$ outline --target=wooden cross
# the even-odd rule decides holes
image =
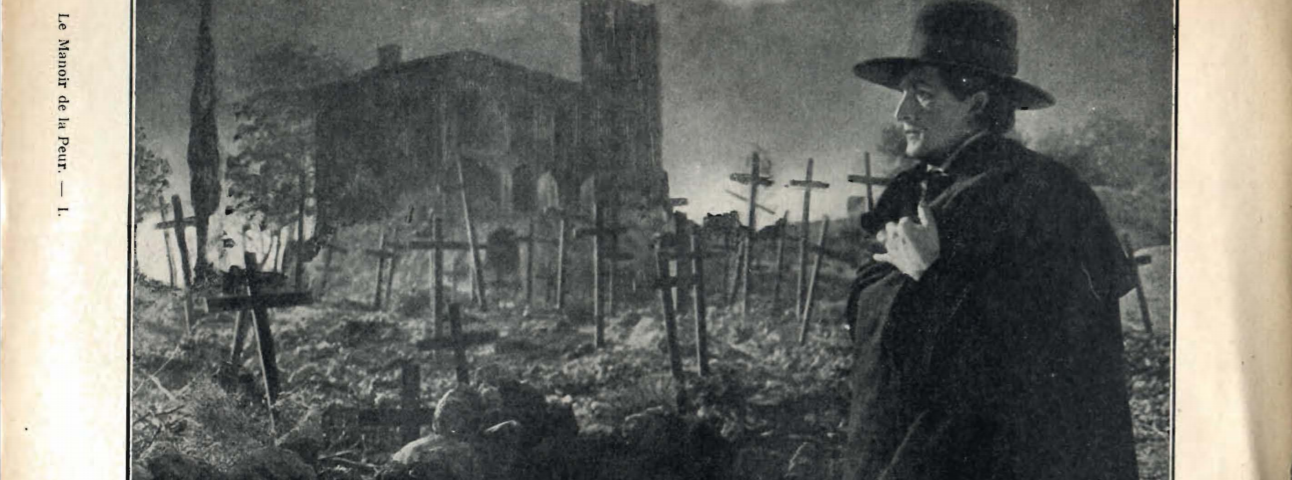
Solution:
[[[801,314],[804,310],[804,291],[807,273],[808,237],[808,231],[810,224],[810,210],[811,194],[813,189],[828,189],[830,184],[813,180],[814,159],[807,159],[806,174],[804,180],[791,180],[788,186],[804,188],[804,195],[802,213],[802,229],[800,241],[799,271],[796,292],[796,313]]]
[[[444,312],[445,298],[443,286],[444,282],[443,253],[447,250],[454,250],[469,251],[473,249],[469,242],[451,241],[443,241],[443,230],[442,221],[439,217],[435,217],[432,222],[432,238],[414,238],[397,246],[402,250],[432,250],[432,277],[433,313],[432,318],[437,334],[441,316]],[[475,245],[476,250],[486,250],[488,245]]]
[[[865,175],[848,175],[847,180],[852,183],[864,184],[866,188],[867,212],[873,211],[874,207],[873,186],[877,185],[882,186],[886,186],[891,182],[891,178],[881,177],[873,177],[871,171],[871,163],[870,152],[864,152],[864,161]]]
[[[601,349],[605,345],[604,330],[603,293],[601,287],[603,271],[602,264],[603,257],[602,246],[602,237],[614,238],[625,230],[617,226],[605,226],[603,219],[603,213],[597,193],[598,187],[598,180],[595,175],[592,179],[592,200],[591,204],[592,216],[591,227],[576,229],[575,238],[591,237],[593,245],[592,253],[593,275],[593,314],[595,326],[594,348]]]
[[[812,308],[814,304],[814,292],[820,272],[822,261],[824,255],[818,253],[814,261],[812,274],[806,295],[806,304],[801,314],[801,321],[799,337],[799,344],[801,345],[805,343],[812,313]],[[827,239],[830,222],[830,217],[825,217],[822,227],[821,234],[817,247],[819,251],[824,251]]]
[[[713,256],[705,251],[701,228],[692,228],[689,234],[689,251],[684,248],[681,241],[681,233],[677,233],[673,236],[662,236],[657,240],[658,244],[664,244],[669,248],[657,250],[657,257],[661,256],[670,261],[690,261],[692,274],[662,276],[656,280],[655,288],[669,288],[676,292],[678,288],[690,285],[694,318],[695,316],[696,356],[700,376],[708,376],[709,366],[707,350],[707,310],[704,274],[704,260]],[[672,298],[668,303],[676,305],[676,298]]]
[[[730,180],[749,185],[748,210],[746,231],[743,255],[741,259],[741,268],[743,276],[742,295],[742,316],[748,319],[749,311],[749,299],[751,288],[751,272],[750,272],[757,229],[757,194],[759,185],[771,186],[773,182],[771,176],[760,176],[760,157],[755,151],[750,160],[750,174],[736,173],[731,175]]]
[[[420,367],[409,361],[401,361],[400,366],[400,407],[396,409],[384,408],[359,408],[332,406],[324,412],[322,421],[325,432],[333,432],[347,424],[354,424],[359,426],[398,427],[403,444],[417,440],[420,435],[420,428],[425,425],[432,425],[434,417],[434,408],[422,407],[420,398],[421,376]]]
[[[268,294],[261,291],[262,278],[253,252],[244,252],[245,278],[232,280],[241,283],[246,294],[241,296],[208,298],[206,301],[208,312],[239,311],[235,325],[235,333],[229,363],[236,366],[241,364],[242,345],[248,328],[246,317],[249,310],[254,325],[267,402],[269,408],[271,432],[275,428],[274,424],[273,407],[279,394],[279,373],[276,363],[276,356],[269,309],[311,304],[313,301],[308,292],[293,292]]]
[[[168,277],[170,288],[176,288],[176,276],[175,267],[172,256],[170,246],[170,231],[162,228],[164,239],[164,245],[168,271]],[[157,199],[160,216],[163,224],[167,223],[166,204],[164,198],[159,195]]]
[[[1141,320],[1146,331],[1151,337],[1153,330],[1150,314],[1139,271],[1140,266],[1151,264],[1152,260],[1151,255],[1134,255],[1134,249],[1129,234],[1123,232],[1122,239],[1124,251],[1126,256],[1126,260],[1134,272],[1134,285],[1141,316]]]
[[[175,220],[160,222],[154,226],[159,229],[173,228],[176,238],[176,242],[180,255],[182,271],[185,285],[184,292],[184,317],[186,330],[190,330],[192,326],[194,311],[192,292],[193,288],[192,265],[190,261],[185,233],[186,227],[196,225],[197,217],[184,217],[182,205],[179,195],[172,195],[172,203]],[[197,253],[201,256],[202,250],[200,245]]]
[[[669,355],[670,370],[675,384],[676,399],[676,411],[680,414],[685,411],[686,405],[685,385],[677,337],[677,328],[674,313],[673,302],[670,292],[672,287],[682,281],[678,277],[668,276],[668,260],[665,253],[665,243],[678,244],[676,236],[670,240],[670,235],[665,234],[658,238],[655,243],[657,281],[655,287],[658,291],[666,329],[666,339]]]

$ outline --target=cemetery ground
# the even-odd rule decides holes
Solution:
[[[428,294],[409,287],[397,292],[385,311],[373,311],[366,299],[327,296],[311,305],[271,310],[281,384],[272,426],[265,406],[254,333],[250,333],[238,370],[227,367],[236,313],[198,314],[191,333],[185,333],[181,292],[143,278],[136,282],[132,326],[131,457],[135,478],[344,479],[645,478],[837,478],[846,435],[848,337],[839,320],[846,294],[844,281],[824,282],[806,343],[800,346],[792,299],[782,293],[783,311],[772,312],[767,295],[757,295],[748,318],[721,305],[722,292],[711,291],[708,319],[710,374],[701,379],[695,357],[695,333],[689,302],[680,302],[677,329],[687,387],[683,416],[673,414],[676,396],[657,293],[647,290],[621,293],[615,313],[606,315],[606,348],[592,349],[594,327],[585,292],[571,292],[564,314],[542,304],[529,310],[506,294],[485,313],[469,307],[462,319],[462,332],[497,331],[497,339],[467,348],[471,387],[457,387],[453,353],[423,350],[417,344],[433,336]],[[1123,300],[1127,371],[1142,479],[1168,479],[1170,414],[1169,269],[1156,262],[1142,271],[1157,334],[1149,336],[1140,325],[1133,292]],[[434,418],[417,418],[412,424],[421,439],[410,446],[397,428],[363,426],[359,420],[331,418],[337,408],[407,410],[400,377],[406,363],[421,367],[415,384],[420,410],[437,411]],[[793,291],[792,273],[786,271],[783,289]]]

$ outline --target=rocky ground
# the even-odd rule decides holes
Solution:
[[[639,478],[644,479],[717,478],[823,478],[835,475],[844,435],[841,424],[846,412],[847,335],[837,324],[842,302],[822,302],[815,311],[818,322],[802,346],[792,316],[773,314],[760,303],[749,320],[715,307],[710,314],[711,374],[702,378],[695,372],[693,320],[688,314],[679,321],[689,408],[684,416],[672,413],[677,391],[669,372],[664,330],[653,296],[643,294],[606,320],[607,349],[590,349],[593,330],[589,313],[577,303],[566,314],[504,306],[485,313],[469,312],[465,331],[496,330],[497,340],[468,350],[472,385],[457,387],[451,354],[419,351],[417,342],[433,335],[425,313],[426,295],[399,298],[389,312],[374,312],[353,301],[331,298],[311,306],[274,310],[272,319],[283,386],[272,428],[263,403],[253,337],[243,363],[235,369],[225,364],[232,338],[232,315],[205,315],[187,335],[175,308],[181,304],[179,293],[142,279],[137,285],[132,330],[133,355],[131,453],[136,478],[327,479]],[[1169,336],[1127,328],[1129,378],[1142,478],[1169,478]],[[396,430],[324,421],[330,408],[400,408],[400,366],[407,361],[420,366],[422,407],[436,410],[434,421],[420,429],[418,441],[405,445]],[[843,293],[827,291],[823,298],[843,298]]]

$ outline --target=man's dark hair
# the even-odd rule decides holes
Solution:
[[[988,95],[988,101],[983,112],[974,119],[976,125],[994,134],[1004,134],[1008,132],[1014,127],[1015,119],[1015,107],[1014,103],[1004,89],[1002,83],[968,69],[944,66],[938,68],[944,84],[953,96],[962,101],[980,91],[986,91]]]

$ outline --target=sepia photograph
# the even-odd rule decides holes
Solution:
[[[488,479],[1173,479],[1176,241],[1177,5],[1165,0],[135,0],[133,15],[133,94],[128,416],[124,431],[131,479],[375,480]]]

